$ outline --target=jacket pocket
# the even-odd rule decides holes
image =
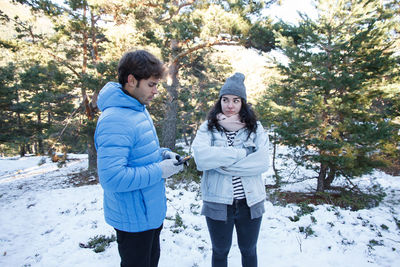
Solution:
[[[220,194],[222,189],[221,186],[221,180],[218,173],[216,171],[212,170],[206,170],[208,171],[204,171],[202,181],[202,193],[206,196],[210,196],[214,197],[219,195]]]
[[[143,194],[142,190],[139,190],[140,194],[140,204],[144,215],[147,219],[147,209],[145,201],[145,198]]]

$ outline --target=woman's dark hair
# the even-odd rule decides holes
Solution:
[[[245,126],[248,131],[248,138],[252,132],[256,133],[257,125],[257,117],[250,104],[249,104],[242,98],[241,97],[242,104],[241,109],[239,112],[239,114],[241,122],[245,123],[246,126]],[[208,123],[208,130],[211,131],[215,128],[219,131],[224,131],[223,127],[219,125],[217,117],[218,113],[222,113],[222,108],[221,104],[222,98],[221,96],[214,106],[209,112],[207,117]]]
[[[132,74],[138,82],[143,79],[147,79],[153,76],[156,78],[161,78],[164,72],[164,68],[162,62],[152,54],[144,50],[138,50],[134,51],[126,52],[121,58],[118,65],[118,79],[119,83],[123,86],[127,83],[129,74]]]

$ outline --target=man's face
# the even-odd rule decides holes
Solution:
[[[151,102],[154,97],[158,92],[157,87],[158,84],[160,79],[153,77],[153,76],[147,79],[143,79],[139,82],[132,76],[134,75],[129,75],[128,79],[128,83],[126,85],[125,89],[135,98],[143,105],[147,105]]]
[[[240,112],[242,104],[241,98],[239,96],[231,95],[223,95],[221,99],[221,106],[223,114],[228,117],[238,114]]]

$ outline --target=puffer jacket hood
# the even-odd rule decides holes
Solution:
[[[145,106],[136,99],[124,93],[122,89],[122,85],[116,82],[108,82],[101,90],[98,96],[97,105],[101,111],[103,111],[108,108],[113,107],[119,107],[130,108],[139,111],[144,111]]]

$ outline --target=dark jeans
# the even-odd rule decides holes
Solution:
[[[236,201],[236,199],[232,205],[228,205],[227,210],[227,221],[218,221],[206,217],[207,224],[211,239],[212,245],[212,267],[227,267],[227,258],[232,242],[233,229],[235,225],[236,230],[238,245],[241,252],[242,260],[242,267],[257,267],[257,243],[262,217],[257,218],[252,220],[250,216],[250,210],[245,200]]]
[[[115,229],[117,234],[117,238],[118,248],[121,259],[121,267],[157,267],[158,265],[160,254],[160,244],[159,239],[161,230],[163,226],[162,225],[158,228],[142,232],[126,232]]]

